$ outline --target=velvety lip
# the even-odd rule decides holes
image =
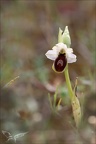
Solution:
[[[63,54],[59,54],[59,55],[56,59],[54,63],[54,67],[57,72],[62,72],[65,68],[67,63],[66,54],[65,53]]]

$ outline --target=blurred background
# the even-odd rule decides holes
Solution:
[[[1,125],[0,138],[1,144],[7,143],[11,144],[15,144],[14,134],[16,138],[16,143],[21,144],[96,144],[96,94],[96,72],[96,49],[95,51],[96,43],[96,1],[94,0],[24,0],[0,0],[1,8],[1,18],[0,16],[1,24],[1,38],[0,36],[1,47],[0,51],[1,55],[1,68],[0,75],[1,79],[0,106],[0,121]],[[45,53],[55,45],[58,41],[58,31],[60,26],[63,31],[66,25],[68,25],[72,42],[71,46],[74,50],[74,52],[77,56],[77,62],[69,65],[69,70],[71,82],[73,87],[75,82],[76,77],[78,77],[78,85],[77,94],[81,104],[82,112],[82,119],[79,130],[76,129],[72,114],[71,106],[69,97],[65,81],[63,74],[57,74],[51,69],[53,61],[46,59]],[[57,98],[57,102],[60,97],[62,98],[61,106],[57,113],[53,113],[51,109],[48,97],[48,93],[50,93],[51,99],[53,102],[53,96],[58,85],[59,87]]]

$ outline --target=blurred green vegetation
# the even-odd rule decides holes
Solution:
[[[8,132],[13,136],[17,134],[22,133],[28,132],[29,133],[17,139],[16,143],[21,144],[82,144],[80,143],[89,144],[95,144],[96,140],[95,136],[96,116],[96,57],[96,49],[95,51],[96,43],[96,0],[77,0],[79,1],[71,0],[4,0],[0,0],[1,8],[1,38],[1,47],[0,51],[1,55],[1,68],[0,72],[1,82],[0,106],[1,110],[0,119],[1,126],[0,139],[1,144],[5,144],[8,139],[8,134],[2,133],[2,130]],[[65,80],[63,74],[55,74],[51,67],[52,67],[52,61],[48,60],[45,56],[46,51],[52,48],[57,42],[58,30],[60,26],[63,30],[67,24],[68,25],[71,37],[72,42],[71,46],[74,50],[74,52],[77,56],[77,62],[69,65],[70,77],[74,88],[75,78],[78,77],[78,87],[77,94],[80,100],[83,114],[81,125],[79,131],[76,130],[72,114],[70,102],[66,85]],[[53,101],[54,92],[59,84],[58,98],[62,97],[61,108],[57,114],[52,113],[48,97],[49,92],[52,100]],[[14,144],[14,139],[12,139],[6,143]]]

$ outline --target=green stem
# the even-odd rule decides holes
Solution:
[[[67,65],[64,72],[67,85],[69,93],[71,100],[74,96],[74,92],[73,92],[70,80],[69,75],[68,69],[68,65]]]

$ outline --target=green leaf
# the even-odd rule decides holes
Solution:
[[[79,127],[81,119],[81,109],[79,101],[79,100],[76,96],[74,97],[73,97],[71,101],[73,113],[74,118],[76,125],[77,129]]]
[[[53,112],[53,108],[51,98],[49,93],[48,92],[48,96],[50,104],[51,109]]]

